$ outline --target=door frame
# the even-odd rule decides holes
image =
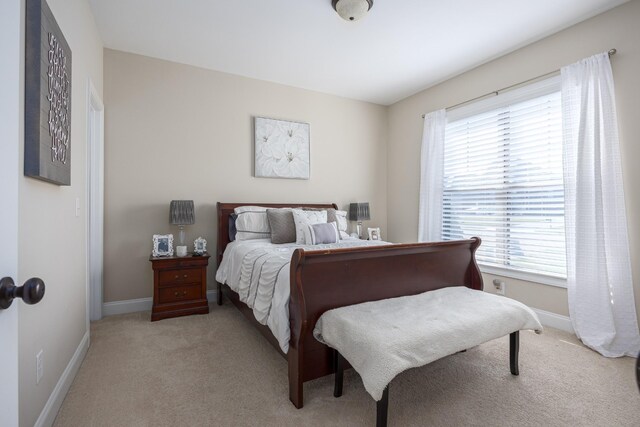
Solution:
[[[87,331],[90,330],[89,321],[98,320],[102,319],[103,289],[104,198],[104,105],[90,77],[87,83],[87,191],[86,199],[87,227]]]
[[[20,147],[23,140],[22,126],[24,122],[23,109],[23,42],[23,2],[19,0],[0,1],[0,50],[4,59],[0,62],[0,136],[0,180],[2,188],[0,215],[0,277],[12,277],[17,286],[21,285],[18,275],[19,214]],[[4,367],[0,388],[0,426],[19,426],[19,377],[18,373],[19,351],[18,329],[19,315],[19,303],[14,302],[7,310],[0,310],[0,366]]]

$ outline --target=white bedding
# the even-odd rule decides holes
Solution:
[[[334,244],[311,245],[285,244],[272,244],[269,239],[255,239],[253,240],[235,241],[228,244],[225,250],[222,261],[216,273],[217,282],[226,284],[239,295],[241,301],[253,309],[254,316],[260,323],[268,326],[278,341],[281,348],[284,352],[288,352],[290,333],[288,308],[290,292],[290,264],[293,251],[298,248],[303,248],[307,250],[316,250],[332,248],[359,247],[389,244],[383,241],[371,241],[355,239],[346,239]]]

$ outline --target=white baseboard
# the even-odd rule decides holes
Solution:
[[[144,298],[111,302],[103,303],[102,312],[103,316],[108,316],[138,312],[145,311],[150,311],[153,303],[153,299],[149,297],[150,298]],[[209,302],[215,301],[217,297],[217,290],[207,290],[207,298]]]
[[[210,303],[214,301],[217,301],[217,290],[208,290],[207,293],[207,298]]]
[[[108,316],[145,311],[151,311],[153,298],[141,298],[139,299],[135,299],[103,303],[102,312],[103,316]]]
[[[571,333],[575,333],[570,319],[569,317],[550,312],[535,308],[531,308],[538,316],[543,326],[548,326],[557,329],[565,331]]]
[[[89,331],[87,331],[57,383],[34,426],[37,427],[47,427],[52,426],[70,387],[86,355],[89,345]]]
[[[150,311],[152,307],[152,298],[136,299],[103,303],[103,315],[107,316],[145,311]],[[535,308],[531,308],[538,316],[543,326],[547,326],[568,332],[574,333],[571,321],[569,317]],[[217,290],[207,290],[207,297],[210,302],[215,301],[217,296]]]

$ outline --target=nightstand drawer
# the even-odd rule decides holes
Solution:
[[[200,285],[190,285],[186,286],[180,286],[166,287],[159,290],[159,303],[161,304],[184,301],[189,300],[194,300],[201,299],[202,295]]]
[[[198,268],[196,269],[165,270],[159,272],[159,286],[175,286],[176,284],[189,283],[200,283],[201,279],[202,270]]]

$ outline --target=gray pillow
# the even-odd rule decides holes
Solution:
[[[292,243],[296,243],[296,230],[293,215],[290,209],[267,209],[267,216],[271,232],[271,242],[275,244]]]

